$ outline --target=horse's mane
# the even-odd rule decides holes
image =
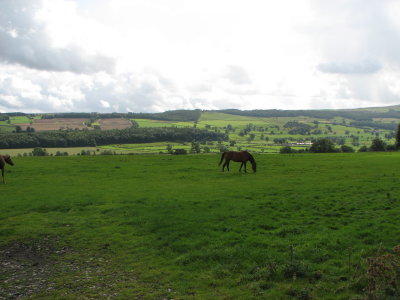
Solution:
[[[255,163],[255,160],[253,156],[248,152],[247,153],[249,157],[250,162],[253,164]]]

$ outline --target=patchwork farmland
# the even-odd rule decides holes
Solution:
[[[75,118],[55,118],[53,119],[33,119],[31,123],[15,124],[21,126],[22,130],[26,130],[29,125],[32,129],[33,127],[35,131],[39,131],[62,130],[68,130],[66,129],[76,130],[89,129],[85,124],[89,119]]]
[[[234,110],[212,111],[174,111],[150,114],[140,113],[114,114],[80,113],[44,115],[0,116],[0,133],[6,134],[11,132],[32,130],[39,132],[66,130],[80,131],[96,129],[105,132],[112,130],[122,130],[129,128],[147,129],[150,136],[155,137],[166,128],[170,130],[189,129],[200,129],[220,134],[219,138],[214,140],[200,141],[202,145],[193,145],[194,139],[190,138],[186,140],[161,140],[151,141],[144,139],[135,142],[129,139],[112,141],[109,137],[110,144],[96,142],[95,138],[87,138],[88,143],[71,143],[67,147],[85,146],[90,147],[100,145],[105,150],[117,151],[119,153],[169,153],[177,149],[194,150],[206,153],[219,152],[225,149],[234,150],[247,150],[260,153],[278,153],[284,147],[290,147],[295,151],[306,151],[315,140],[323,138],[330,139],[338,149],[343,146],[347,151],[356,151],[369,148],[373,140],[380,139],[385,145],[393,146],[395,142],[395,133],[400,117],[400,106],[352,110],[290,111],[240,111]],[[63,143],[47,144],[46,147],[58,148],[63,147]],[[16,148],[28,148],[28,144],[23,145],[19,143]],[[16,140],[21,135],[9,138],[9,140]],[[227,135],[226,139],[220,136]],[[68,152],[67,148],[62,152]]]
[[[120,129],[124,129],[132,127],[132,123],[130,120],[122,118],[111,118],[109,119],[100,119],[98,122],[101,129],[102,130]]]

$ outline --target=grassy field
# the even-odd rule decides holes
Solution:
[[[90,151],[91,154],[99,155],[104,151],[111,151],[116,154],[152,154],[167,153],[167,145],[171,145],[173,148],[171,149],[185,149],[188,153],[191,148],[191,143],[160,142],[154,142],[156,143],[128,144],[116,144],[94,147],[77,147],[55,148],[45,148],[49,155],[56,155],[57,152],[66,152],[70,155],[74,155],[81,154],[82,151]],[[4,154],[8,154],[13,156],[24,155],[28,155],[32,152],[33,148],[23,148],[19,149],[3,149],[0,151]],[[217,152],[220,153],[218,149],[214,147],[213,152]]]
[[[10,117],[10,122],[11,124],[26,123],[30,123],[31,121],[31,119],[25,116],[13,116],[15,117]],[[37,119],[40,117],[35,118]]]
[[[58,152],[56,151],[64,152],[68,152],[69,155],[75,155],[79,153],[83,150],[87,151],[87,150],[98,153],[97,149],[101,149],[100,148],[94,147],[69,147],[67,148],[45,148],[47,152],[50,155],[54,155]],[[1,152],[3,154],[8,154],[12,156],[22,155],[26,155],[30,153],[32,153],[33,148],[22,148],[20,149],[2,149]]]
[[[0,121],[0,133],[10,133],[14,131],[15,131],[15,126],[7,124],[6,122],[2,121]]]
[[[218,166],[219,154],[173,156],[165,155],[34,157],[15,157],[15,167],[6,166],[7,185],[0,184],[0,300],[24,297],[31,299],[309,299],[361,299],[371,292],[386,297],[374,299],[398,299],[399,291],[371,287],[371,275],[367,271],[367,258],[392,252],[393,247],[400,244],[400,228],[398,222],[400,211],[400,172],[398,168],[400,153],[355,153],[337,154],[255,155],[258,165],[258,173],[238,173],[239,164],[232,163],[230,172],[221,173]]]
[[[82,151],[90,151],[91,154],[99,155],[104,151],[111,151],[116,154],[168,154],[167,146],[170,145],[173,151],[177,149],[185,149],[189,154],[191,150],[191,143],[161,142],[156,142],[154,143],[124,144],[116,144],[94,147],[77,147],[55,148],[45,148],[49,155],[55,155],[58,151],[63,153],[66,152],[70,155],[76,155],[81,154]],[[252,152],[267,153],[271,154],[275,153],[279,153],[281,146],[274,146],[258,143],[245,143],[241,144],[243,148]],[[3,149],[1,150],[3,154],[8,154],[13,156],[28,155],[33,152],[33,148],[22,148],[20,149]],[[210,153],[220,153],[219,144],[216,142],[208,142],[201,146],[201,152],[204,152],[205,147],[210,147]],[[229,148],[236,150],[236,147],[230,147],[226,145]]]
[[[138,123],[139,127],[193,127],[194,123],[192,122],[184,122],[164,121],[160,120],[142,119],[132,119]]]

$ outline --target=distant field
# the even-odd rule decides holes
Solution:
[[[26,117],[15,117],[12,122],[13,125],[19,125],[22,130],[26,130],[28,126],[35,129],[35,131],[63,130],[79,130],[86,129],[90,130],[94,128],[85,124],[90,120],[86,118],[63,118],[41,119],[37,118],[32,120]],[[118,118],[108,118],[106,119],[101,119],[92,125],[98,125],[103,130],[118,129],[122,129],[129,128],[133,125],[128,119]]]
[[[19,124],[23,130],[26,130],[26,127],[29,126],[35,129],[35,131],[46,131],[50,130],[71,129],[76,129],[80,130],[88,127],[83,123],[89,120],[88,119],[80,118],[55,118],[53,119],[36,119],[32,120],[32,123]]]
[[[161,120],[141,119],[132,119],[135,121],[139,124],[139,127],[193,127],[193,122],[186,122],[166,121]]]
[[[321,138],[330,138],[336,143],[337,147],[344,145],[350,146],[357,150],[363,146],[370,146],[373,139],[379,138],[391,146],[395,143],[395,130],[390,130],[400,120],[392,117],[369,119],[364,127],[362,124],[354,125],[355,120],[338,116],[325,119],[307,116],[287,117],[259,117],[235,115],[226,113],[203,111],[197,122],[162,121],[151,119],[131,119],[138,123],[140,128],[169,127],[195,127],[212,131],[225,133],[229,135],[229,141],[214,141],[209,144],[202,145],[202,152],[219,152],[224,149],[235,150],[247,150],[262,153],[277,153],[282,146],[290,146],[297,150],[309,147],[313,140]],[[123,118],[101,119],[92,119],[82,118],[78,119],[68,118],[40,119],[38,115],[33,119],[26,117],[10,117],[10,124],[5,121],[0,121],[0,132],[13,132],[17,123],[25,131],[29,125],[37,131],[67,129],[78,130],[99,128],[103,130],[128,128],[132,126],[131,121]],[[106,147],[122,151],[132,151],[136,153],[156,153],[163,152],[169,143],[161,143],[141,145],[110,145]],[[306,133],[293,132],[286,124],[290,122],[296,122],[302,125],[309,126],[310,130]],[[382,108],[379,112],[388,112],[390,108]],[[371,109],[360,109],[359,112],[368,111]],[[185,141],[189,144],[193,141]],[[387,129],[380,129],[380,126]]]
[[[93,154],[101,154],[102,151],[109,150],[116,154],[158,154],[162,153],[167,154],[168,152],[167,146],[171,146],[173,151],[177,149],[184,149],[189,153],[191,150],[191,143],[160,142],[155,143],[131,144],[113,144],[104,146],[92,147],[78,147],[56,148],[45,148],[50,155],[55,155],[58,151],[62,152],[66,152],[70,155],[75,155],[79,154],[83,151],[89,151]],[[263,144],[258,144],[243,144],[243,150],[245,149],[252,152],[267,153],[279,153],[281,146],[266,146]],[[30,154],[34,148],[22,148],[20,149],[0,149],[0,154],[9,154],[13,156]],[[209,148],[211,153],[221,153],[217,142],[209,142],[203,145],[200,145],[201,149],[201,153],[205,153],[205,147]],[[292,147],[295,149],[300,149],[305,147]],[[236,146],[231,148],[235,150]]]
[[[14,132],[13,131],[15,130],[15,126],[9,125],[5,122],[1,121],[0,122],[0,133]]]
[[[243,116],[233,115],[224,113],[216,112],[203,112],[200,117],[198,121],[201,122],[213,121],[218,120],[225,122],[228,121],[249,121],[257,119],[258,118],[253,117]]]
[[[118,118],[111,118],[109,119],[100,119],[99,121],[99,125],[102,130],[119,129],[124,129],[132,127],[132,123],[128,119]]]
[[[397,220],[400,213],[400,175],[398,164],[400,153],[254,155],[258,165],[258,173],[238,174],[239,163],[231,163],[231,172],[222,173],[218,167],[219,155],[195,155],[179,156],[155,155],[44,157],[15,157],[15,167],[6,166],[7,185],[0,184],[0,266],[0,294],[7,298],[52,299],[326,299],[367,299],[368,294],[378,296],[370,299],[396,299],[397,291],[385,284],[378,271],[373,275],[367,272],[368,258],[387,254],[394,255],[392,248],[400,243],[400,228]],[[371,286],[372,280],[381,280],[382,285]]]
[[[191,147],[190,143],[175,143],[161,142],[159,143],[135,144],[118,144],[95,147],[76,147],[54,148],[44,148],[49,155],[54,155],[58,152],[66,152],[70,155],[74,155],[81,154],[82,151],[89,151],[92,155],[96,155],[101,154],[102,151],[109,150],[116,154],[159,154],[160,152],[167,153],[167,145],[171,145],[175,149],[184,149],[189,152]],[[8,154],[14,156],[30,154],[33,150],[33,148],[22,148],[20,149],[0,149],[0,154]]]
[[[212,112],[203,112],[199,120],[198,125],[200,128],[204,127],[208,125],[215,127],[225,127],[228,125],[232,125],[233,127],[242,128],[246,126],[247,124],[251,123],[258,126],[267,126],[272,123],[266,118],[261,118],[241,116],[236,116],[222,113]]]
[[[25,116],[19,116],[15,117],[10,117],[9,121],[0,121],[0,133],[10,132],[15,131],[15,125],[19,124],[20,123],[29,124],[31,120],[31,119]],[[26,125],[25,128],[27,127]]]
[[[209,112],[204,112],[196,125],[199,128],[209,128],[210,130],[225,131],[226,126],[231,125],[235,128],[235,132],[229,132],[230,137],[230,141],[224,142],[220,144],[216,141],[209,142],[201,145],[201,153],[206,151],[219,153],[221,148],[233,150],[246,150],[267,153],[278,153],[282,146],[274,144],[273,141],[260,140],[261,132],[253,131],[255,139],[251,141],[248,140],[248,136],[239,136],[239,132],[246,127],[250,123],[261,127],[276,126],[276,124],[284,125],[290,118],[279,119],[279,121],[272,119],[236,116],[221,113]],[[102,146],[101,149],[109,149],[114,150],[118,153],[144,153],[153,154],[162,152],[166,153],[168,144],[172,146],[173,150],[178,149],[183,149],[190,151],[191,145],[191,141],[184,143],[174,143],[166,142],[158,143],[136,144],[114,145]],[[87,128],[85,123],[89,119],[59,119],[34,120],[30,126],[38,130],[47,130],[59,128]],[[133,119],[138,123],[140,128],[149,127],[192,127],[196,124],[192,122],[178,122],[143,119]],[[131,121],[124,119],[104,119],[92,125],[97,125],[104,129],[131,127]],[[89,147],[73,149],[65,148],[47,149],[50,154],[54,154],[58,151],[67,152],[70,154],[76,154],[83,150],[91,148]],[[15,154],[30,153],[32,149],[27,150],[23,149],[8,150],[6,151]],[[307,118],[295,118],[301,121],[310,120]],[[275,137],[288,137],[287,133]],[[301,149],[304,147],[293,147],[296,149]],[[235,141],[232,147],[231,141]],[[110,127],[105,127],[107,123]],[[26,129],[27,125],[22,128]]]
[[[25,116],[17,116],[15,117],[10,117],[10,122],[11,124],[26,123],[30,123],[31,120],[32,119]]]
[[[48,153],[54,155],[58,152],[56,151],[64,152],[68,152],[69,155],[75,155],[79,153],[83,150],[87,151],[87,150],[98,153],[101,149],[102,148],[92,147],[70,147],[66,148],[45,148]],[[24,148],[20,149],[0,149],[0,154],[8,154],[14,156],[28,154],[32,152],[33,148]],[[118,154],[122,153],[121,151],[117,151]]]
[[[100,148],[109,149],[117,151],[122,151],[126,153],[151,154],[167,153],[167,146],[170,145],[173,150],[178,149],[184,149],[189,152],[191,147],[191,143],[184,143],[164,142],[159,142],[155,143],[132,144],[107,145]]]

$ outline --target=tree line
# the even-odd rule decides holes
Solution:
[[[73,131],[75,130],[61,131],[25,132],[21,133],[4,133],[0,135],[0,148],[8,149],[15,148],[55,147],[75,147],[96,146],[112,144],[146,143],[155,142],[163,142],[167,141],[176,142],[209,141],[213,141],[218,140],[223,141],[228,140],[228,135],[223,133],[193,128],[130,128],[121,130],[117,129],[100,131],[94,130]]]
[[[135,112],[122,113],[112,112],[114,113],[81,112],[59,113],[32,114],[20,113],[21,112],[13,113],[0,113],[0,121],[7,121],[9,117],[22,116],[26,116],[31,117],[37,115],[41,115],[42,119],[67,118],[86,118],[94,120],[98,119],[117,118],[121,118],[132,119],[136,118],[143,119],[149,119],[169,121],[194,122],[200,118],[201,114],[201,110],[174,110],[172,111],[167,111],[160,113],[133,113]]]

